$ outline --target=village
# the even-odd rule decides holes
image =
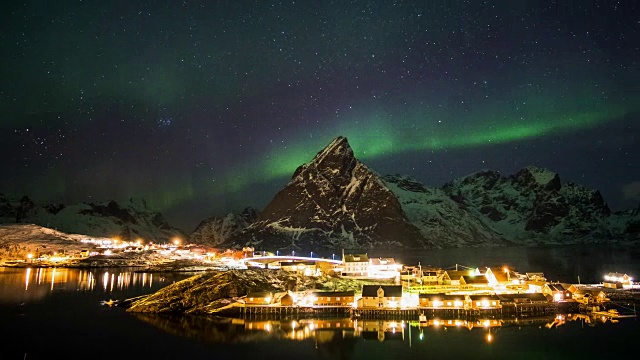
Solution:
[[[366,254],[342,254],[340,259],[318,259],[311,257],[279,256],[268,256],[254,253],[243,260],[248,266],[276,267],[308,276],[316,276],[323,272],[331,272],[343,277],[370,281],[377,280],[378,284],[363,284],[361,294],[354,291],[343,292],[317,291],[301,293],[289,292],[285,294],[249,293],[244,301],[247,307],[255,307],[244,310],[251,314],[282,312],[282,307],[322,309],[326,312],[335,307],[344,307],[357,316],[371,317],[396,315],[412,317],[415,312],[426,319],[425,314],[445,314],[459,316],[521,317],[554,314],[560,306],[569,311],[601,312],[608,317],[628,316],[610,311],[603,312],[612,292],[637,287],[628,274],[608,273],[601,284],[571,284],[548,282],[542,273],[520,273],[507,267],[499,268],[472,268],[456,265],[455,269],[426,268],[420,265],[397,264],[393,258],[370,257]]]
[[[241,250],[224,250],[192,244],[182,244],[182,239],[175,238],[170,244],[159,244],[100,239],[84,241],[85,249],[49,253],[27,254],[25,258],[5,265],[72,267],[82,263],[94,264],[98,261],[121,258],[125,255],[154,254],[153,263],[161,265],[177,261],[188,261],[196,271],[199,265],[202,270],[213,268],[230,269],[265,268],[280,269],[303,276],[332,276],[362,281],[361,291],[289,291],[281,293],[251,292],[242,299],[243,310],[247,315],[299,313],[312,309],[316,313],[347,312],[351,315],[369,317],[394,315],[409,316],[442,313],[468,316],[519,317],[553,314],[559,307],[573,311],[601,313],[611,318],[630,315],[604,311],[617,292],[639,288],[628,274],[609,272],[599,284],[571,284],[547,281],[542,272],[519,272],[508,267],[472,268],[457,264],[453,270],[398,263],[393,257],[371,257],[366,253],[350,253],[332,254],[331,258],[320,257],[311,252],[307,257],[295,252],[283,254],[245,248]]]

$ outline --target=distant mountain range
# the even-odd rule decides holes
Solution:
[[[570,182],[562,183],[558,174],[545,169],[527,167],[506,178],[495,171],[484,170],[452,181],[439,188],[430,188],[409,177],[398,175],[381,176],[356,159],[346,137],[337,137],[308,163],[301,166],[295,171],[290,181],[261,212],[248,207],[242,214],[230,214],[222,218],[214,217],[201,222],[191,236],[191,241],[223,247],[253,247],[257,249],[309,250],[444,248],[523,245],[616,244],[640,244],[640,209],[612,213],[600,193]]]
[[[126,204],[122,205],[114,201],[95,203],[82,203],[73,205],[53,204],[36,204],[28,196],[24,196],[20,199],[9,199],[0,193],[0,224],[33,224],[71,234],[81,234],[94,237],[119,238],[123,240],[133,241],[140,239],[161,243],[167,243],[176,237],[186,239],[187,235],[182,231],[169,225],[160,213],[149,210],[144,200],[140,199],[130,199]]]
[[[294,173],[290,181],[262,211],[249,207],[240,213],[230,213],[223,217],[213,217],[202,221],[188,237],[189,242],[225,248],[253,247],[257,250],[289,250],[314,251],[348,249],[422,249],[526,245],[621,244],[640,245],[640,208],[612,213],[600,193],[571,182],[563,183],[557,173],[536,167],[527,167],[510,176],[503,176],[494,171],[484,170],[452,181],[439,188],[427,187],[410,177],[399,175],[380,175],[356,159],[346,137],[339,136],[316,155],[311,162],[301,165]],[[129,239],[140,238],[164,243],[176,236],[187,237],[182,231],[169,225],[160,213],[150,211],[142,200],[131,199],[125,206],[112,201],[104,203],[83,203],[71,206],[57,205],[36,205],[26,196],[19,200],[5,198],[0,193],[0,223],[31,223],[73,233]]]

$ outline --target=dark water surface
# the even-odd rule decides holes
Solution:
[[[222,320],[210,317],[168,316],[126,313],[123,308],[101,305],[103,300],[128,298],[153,292],[189,275],[185,274],[134,273],[134,269],[28,269],[0,268],[0,359],[303,359],[595,359],[637,353],[636,344],[640,339],[640,322],[633,318],[612,322],[578,318],[558,324],[554,317],[498,322],[487,327],[472,321],[440,326],[421,326],[416,322],[333,319],[327,321],[282,319],[268,321],[257,319]],[[583,283],[597,283],[606,272],[621,272],[637,277],[640,273],[639,248],[560,247],[556,248],[511,248],[442,250],[407,254],[369,253],[370,256],[394,257],[401,263],[429,265],[450,268],[458,264],[470,267],[508,265],[522,272],[543,272],[548,279],[573,282],[580,276]]]

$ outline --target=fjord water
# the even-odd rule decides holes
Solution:
[[[363,331],[355,332],[351,319],[337,319],[311,327],[286,319],[263,321],[259,319],[230,320],[211,317],[171,316],[127,313],[123,308],[105,306],[100,301],[124,299],[149,293],[194,274],[178,273],[138,273],[133,269],[36,269],[0,268],[0,328],[2,335],[0,359],[47,359],[51,358],[84,359],[245,359],[256,357],[263,359],[422,359],[426,358],[449,359],[542,359],[593,358],[626,354],[634,351],[634,343],[640,335],[640,323],[635,318],[623,319],[616,323],[609,321],[586,322],[579,319],[555,326],[552,318],[505,323],[495,327],[472,327],[471,323],[456,327],[424,327],[399,321],[361,321],[358,325]],[[369,252],[371,256],[393,257],[406,264],[451,268],[455,266],[479,267],[507,265],[521,272],[542,272],[551,280],[576,282],[579,275],[584,283],[597,283],[606,272],[621,272],[637,277],[640,272],[640,250],[636,248],[572,246],[549,248],[491,248],[443,250],[392,254]]]

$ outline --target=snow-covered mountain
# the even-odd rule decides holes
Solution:
[[[493,246],[501,246],[507,245],[511,243],[476,216],[465,206],[457,202],[445,193],[442,189],[426,187],[415,180],[411,178],[398,175],[388,175],[383,178],[390,190],[396,195],[409,219],[420,231],[423,236],[431,241],[437,248],[462,247]]]
[[[131,241],[139,239],[161,243],[169,242],[176,237],[186,238],[186,234],[180,230],[170,226],[161,214],[150,210],[142,199],[131,199],[123,206],[114,201],[95,203],[81,203],[72,205],[52,204],[36,204],[29,197],[25,196],[18,200],[7,198],[0,193],[0,224],[35,224],[67,233],[80,234],[97,237],[116,238]]]
[[[471,209],[478,218],[508,239],[520,243],[551,243],[602,242],[624,234],[612,232],[609,226],[611,212],[599,191],[594,191],[573,183],[562,183],[558,174],[548,170],[528,166],[511,176],[505,177],[494,171],[482,171],[454,180],[443,187],[445,193]]]
[[[640,209],[612,213],[600,193],[571,182],[563,183],[557,173],[536,167],[527,167],[510,176],[502,176],[498,172],[485,170],[456,179],[439,188],[429,188],[408,177],[397,175],[380,176],[355,158],[346,138],[338,136],[310,162],[299,167],[288,184],[273,199],[253,222],[235,220],[237,215],[230,214],[224,219],[211,218],[207,221],[218,225],[208,227],[208,235],[199,237],[198,242],[230,247],[251,246],[260,249],[288,249],[297,250],[391,248],[439,248],[526,245],[557,245],[587,243],[640,244]]]
[[[189,243],[217,246],[221,244],[231,237],[231,235],[244,229],[256,220],[259,214],[258,210],[247,206],[240,214],[230,213],[223,217],[212,217],[201,221],[189,238]]]
[[[0,260],[5,259],[25,259],[28,253],[36,254],[45,252],[52,253],[58,252],[77,253],[87,248],[87,245],[81,241],[87,239],[87,235],[79,234],[70,234],[32,224],[13,224],[0,226]],[[92,238],[95,240],[107,240],[107,238]]]
[[[456,179],[439,188],[428,187],[409,177],[398,175],[381,176],[356,159],[346,138],[339,136],[319,152],[309,163],[301,165],[294,173],[290,181],[262,211],[248,207],[242,213],[210,218],[202,221],[186,241],[193,243],[232,248],[253,247],[260,250],[297,250],[312,251],[350,249],[418,249],[520,245],[556,245],[590,243],[640,244],[640,208],[612,213],[599,192],[571,182],[563,183],[558,174],[546,169],[527,167],[512,175],[504,176],[495,171],[485,170]],[[170,241],[177,236],[188,238],[182,231],[169,225],[162,214],[149,210],[143,200],[130,199],[124,206],[113,201],[72,205],[52,204],[36,204],[26,196],[18,200],[7,198],[0,193],[0,224],[34,224],[68,233],[128,240],[142,239],[161,243]]]
[[[312,161],[299,167],[293,175],[292,179],[274,198],[264,209],[253,223],[241,230],[232,234],[223,244],[229,246],[250,246],[255,248],[316,250],[323,249],[356,248],[395,248],[400,247],[427,248],[434,247],[407,218],[397,198],[384,183],[379,176],[354,157],[353,152],[345,137],[338,137],[317,154]]]

